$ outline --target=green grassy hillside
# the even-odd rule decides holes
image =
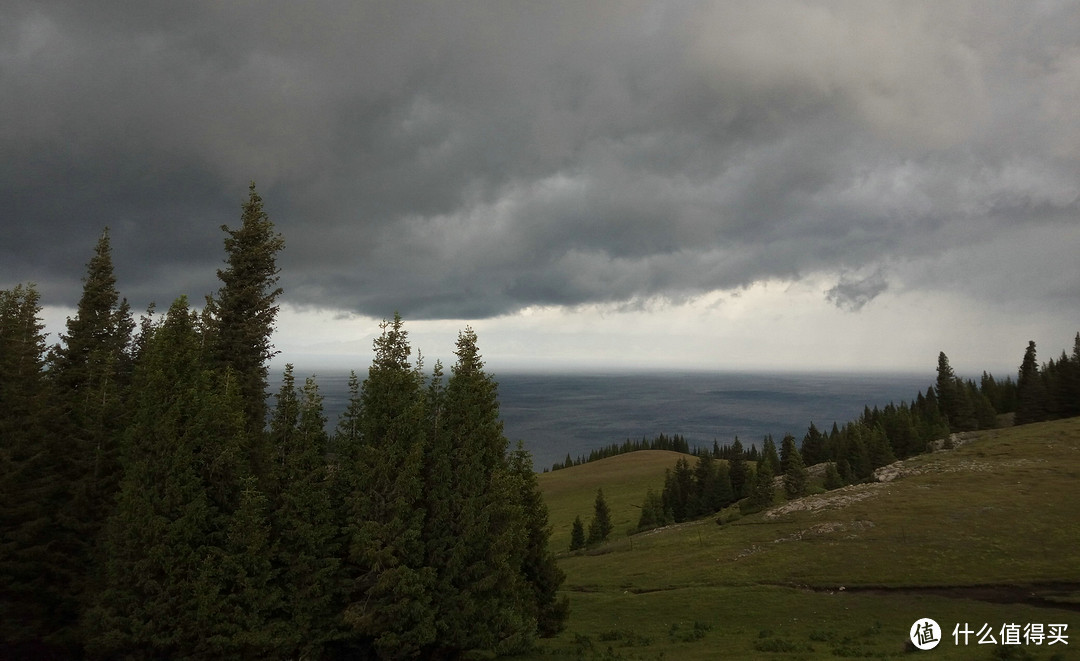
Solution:
[[[628,658],[653,659],[903,657],[911,623],[931,616],[943,627],[945,640],[932,653],[937,658],[1080,658],[1080,496],[1080,418],[986,432],[955,450],[915,457],[895,467],[895,479],[816,495],[720,526],[711,518],[629,538],[624,533],[632,524],[646,487],[657,488],[677,456],[671,453],[635,453],[544,475],[540,484],[549,498],[556,550],[565,549],[574,512],[588,520],[597,485],[619,506],[616,533],[600,554],[565,556],[561,562],[573,611],[565,633],[542,644],[538,658]],[[978,645],[974,635],[967,646],[953,644],[953,628],[966,623],[977,631],[986,623],[996,634],[1007,624],[1068,624],[1069,645],[1027,646]]]
[[[636,526],[640,515],[640,507],[647,489],[662,490],[665,470],[673,467],[678,459],[687,455],[669,451],[647,450],[620,455],[540,475],[539,482],[549,508],[549,520],[553,528],[551,540],[552,548],[559,552],[568,550],[573,519],[580,515],[586,528],[593,515],[596,492],[598,488],[603,489],[606,502],[610,508],[614,532],[612,537],[624,538],[627,530]]]

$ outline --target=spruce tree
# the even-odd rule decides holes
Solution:
[[[643,503],[641,507],[641,512],[636,530],[642,531],[652,529],[665,524],[665,513],[662,500],[661,495],[652,489],[648,489]]]
[[[842,466],[846,464],[850,470],[850,475],[847,479],[852,482],[865,479],[871,475],[873,468],[867,443],[870,433],[861,422],[854,422],[845,425],[841,433],[840,447],[842,452],[841,456],[844,461],[840,468],[843,476]]]
[[[381,323],[382,334],[374,342],[375,356],[361,391],[360,444],[352,453],[354,465],[345,471],[352,481],[349,488],[348,550],[344,565],[346,585],[344,621],[349,633],[346,643],[356,654],[375,653],[388,658],[415,656],[437,639],[431,592],[435,582],[435,570],[426,565],[423,532],[426,502],[422,469],[425,461],[427,420],[422,374],[408,363],[411,350],[400,314],[392,320]]]
[[[59,344],[50,351],[48,375],[59,412],[56,422],[57,457],[65,491],[57,504],[59,520],[66,529],[58,546],[67,546],[69,584],[65,589],[67,606],[54,624],[59,628],[73,627],[92,570],[94,547],[118,488],[120,472],[118,437],[125,424],[127,409],[125,401],[129,380],[128,348],[134,324],[126,301],[121,299],[116,288],[108,228],[100,236],[89,262],[75,316],[68,319]]]
[[[675,522],[682,522],[695,515],[690,509],[694,489],[693,474],[688,462],[684,457],[677,460],[673,471],[666,471],[665,483],[662,496],[665,511],[669,511]]]
[[[1024,424],[1042,421],[1047,418],[1047,391],[1040,372],[1037,360],[1036,346],[1034,341],[1030,341],[1019,369],[1017,384],[1017,408],[1015,416],[1015,424]]]
[[[956,376],[944,352],[940,352],[938,357],[937,378],[935,386],[939,407],[951,430],[958,431],[958,415],[960,407],[959,394],[956,385]]]
[[[191,650],[197,658],[225,658],[264,659],[298,647],[294,632],[297,623],[280,617],[284,604],[295,604],[296,595],[284,593],[277,580],[268,498],[261,490],[255,476],[246,476],[240,479],[238,507],[227,519],[224,537],[221,544],[209,547],[193,584],[198,606],[200,639]]]
[[[613,525],[610,516],[610,510],[604,497],[602,489],[598,489],[594,505],[594,515],[589,527],[586,541],[586,545],[591,546],[605,542],[613,529]]]
[[[341,471],[344,467],[346,457],[352,456],[361,443],[362,401],[360,391],[360,381],[355,371],[350,371],[347,386],[349,394],[346,407],[339,417],[332,441],[332,453],[335,458],[337,470]]]
[[[804,465],[811,466],[828,460],[825,437],[816,427],[812,421],[803,440],[801,450]]]
[[[742,499],[748,495],[750,485],[751,471],[747,464],[742,444],[736,436],[731,448],[731,457],[729,461],[730,469],[730,478],[733,492],[736,500]]]
[[[774,440],[770,434],[764,438],[762,446],[762,454],[759,463],[763,462],[768,464],[770,470],[774,476],[782,473],[783,470]]]
[[[856,478],[852,471],[849,463],[846,458],[842,457],[835,462],[835,464],[838,476],[842,484],[849,484],[855,482]]]
[[[924,395],[920,394],[916,401],[916,405],[913,409],[913,413],[917,418],[917,425],[923,449],[927,449],[930,442],[948,437],[950,433],[948,424],[941,410],[934,388],[930,386]]]
[[[280,479],[284,477],[282,468],[290,452],[296,444],[297,426],[300,415],[300,402],[296,386],[293,364],[289,363],[285,365],[282,377],[282,384],[276,396],[276,405],[270,416],[269,440],[273,450],[274,474]]]
[[[833,490],[844,486],[844,481],[839,472],[835,463],[831,462],[826,466],[823,485],[826,490]]]
[[[340,580],[339,517],[333,506],[334,494],[327,459],[328,438],[326,432],[322,397],[313,377],[307,378],[301,391],[295,390],[291,364],[287,366],[271,427],[278,441],[274,483],[279,485],[272,520],[275,534],[274,565],[281,593],[288,596],[279,615],[282,624],[280,648],[293,658],[318,657],[325,646],[339,635],[335,620]],[[289,423],[293,425],[286,435],[283,426]]]
[[[586,544],[585,530],[580,515],[576,516],[572,526],[570,546],[570,550],[573,551],[584,548]]]
[[[895,413],[886,423],[886,435],[897,458],[905,458],[922,451],[925,443],[921,441],[917,427],[910,408],[905,401],[896,409]]]
[[[18,285],[13,290],[0,290],[0,612],[0,639],[10,644],[30,643],[55,645],[58,654],[75,654],[75,634],[70,625],[74,614],[70,591],[70,559],[65,551],[71,547],[70,532],[60,526],[60,504],[66,492],[60,461],[67,448],[59,445],[55,427],[56,413],[44,373],[45,341],[38,294],[35,287]]]
[[[472,649],[514,648],[527,645],[535,628],[535,613],[521,605],[531,602],[531,587],[525,584],[520,570],[526,551],[522,542],[524,518],[517,479],[511,479],[506,462],[507,441],[499,415],[496,381],[486,373],[474,330],[467,328],[458,335],[454,364],[444,394],[439,391],[437,379],[429,386],[427,401],[439,405],[429,442],[424,472],[427,516],[423,524],[427,566],[436,570],[436,584],[431,594],[437,632],[433,649],[428,654],[455,654]]]
[[[969,381],[965,383],[968,397],[972,403],[974,416],[977,429],[994,429],[997,425],[997,412],[994,408],[989,398],[985,396],[973,381]]]
[[[240,459],[243,412],[239,400],[227,390],[225,377],[208,370],[202,358],[196,316],[188,311],[186,298],[175,301],[164,320],[153,330],[134,374],[131,423],[124,435],[123,463],[124,472],[115,509],[102,537],[102,556],[106,562],[86,618],[89,651],[96,656],[177,657],[195,655],[208,636],[217,637],[206,626],[227,627],[237,614],[200,590],[210,558],[218,558],[226,544],[231,517],[239,502]]]
[[[430,422],[431,443],[434,444],[441,432],[442,418],[446,394],[446,387],[442,362],[437,360],[433,368],[432,376],[428,384],[427,395],[427,410]]]
[[[242,205],[241,226],[235,230],[224,225],[220,228],[225,232],[226,268],[216,271],[222,285],[214,299],[208,299],[207,309],[212,321],[210,337],[216,364],[221,368],[230,367],[237,380],[236,385],[244,402],[247,429],[252,435],[261,434],[265,426],[266,414],[267,361],[276,354],[270,339],[279,307],[274,303],[283,290],[277,286],[279,270],[276,264],[276,255],[284,248],[284,241],[274,228],[252,181],[247,202]],[[254,457],[255,462],[267,462],[269,457]],[[267,470],[268,466],[256,466],[260,472]]]
[[[962,379],[958,377],[954,380],[955,412],[951,419],[950,426],[953,431],[970,431],[978,429],[979,425],[976,407],[977,403],[975,397],[977,393]]]
[[[716,467],[710,454],[704,453],[699,456],[694,468],[694,493],[693,504],[690,508],[693,512],[692,516],[696,517],[718,511],[721,506],[718,497],[718,483]]]
[[[1065,385],[1067,406],[1063,412],[1064,416],[1076,416],[1080,415],[1080,332],[1078,332],[1074,339],[1074,345],[1072,353],[1068,360],[1070,368],[1068,378]]]
[[[783,480],[785,495],[789,500],[805,496],[808,488],[808,477],[801,454],[796,446],[795,438],[788,433],[783,439],[780,459],[783,472]]]
[[[869,439],[866,445],[870,468],[871,472],[875,469],[895,462],[896,458],[885,432],[881,425],[877,425],[869,432]]]
[[[730,463],[722,461],[717,463],[715,490],[713,496],[713,501],[717,506],[716,511],[729,505],[736,500],[730,476]]]
[[[773,484],[774,476],[769,462],[759,461],[753,478],[751,491],[748,498],[747,506],[750,511],[757,511],[771,506],[775,499],[775,492]]]
[[[516,450],[509,456],[509,467],[514,486],[512,493],[516,494],[520,511],[524,518],[524,551],[520,570],[526,584],[531,590],[531,599],[527,600],[528,613],[536,623],[536,633],[541,637],[551,637],[562,631],[569,613],[569,600],[565,597],[559,600],[557,592],[565,578],[549,545],[551,531],[548,521],[548,512],[532,464],[531,457],[519,440]]]
[[[343,616],[350,600],[362,595],[352,584],[356,577],[356,567],[351,561],[354,551],[352,544],[356,509],[353,499],[365,496],[356,491],[363,482],[358,472],[361,466],[360,458],[363,453],[362,415],[363,409],[361,382],[355,371],[351,371],[348,380],[348,398],[346,408],[339,416],[335,430],[331,438],[327,461],[328,465],[328,488],[331,494],[332,516],[338,531],[336,539],[339,584],[335,592],[335,609],[337,613],[331,624],[341,631],[339,639],[327,645],[327,654],[336,659],[349,654],[358,655],[371,652],[369,642],[349,633],[349,628],[345,625]]]

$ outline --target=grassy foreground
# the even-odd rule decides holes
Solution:
[[[597,486],[604,489],[617,527],[612,541],[589,555],[566,555],[561,561],[573,610],[566,631],[521,659],[895,658],[905,656],[909,627],[921,617],[934,618],[943,629],[942,642],[933,651],[911,653],[946,659],[1080,659],[1080,478],[1080,418],[986,432],[955,450],[920,456],[902,462],[893,481],[855,486],[794,501],[719,527],[712,518],[628,537],[646,488],[662,486],[664,468],[674,465],[675,453],[639,452],[542,475],[539,482],[549,502],[555,549],[566,549],[573,517],[580,513],[587,526]],[[1067,624],[1068,645],[1002,645],[1001,628],[1012,624]],[[954,643],[956,625],[977,632],[987,624],[998,644],[979,644],[975,633]]]

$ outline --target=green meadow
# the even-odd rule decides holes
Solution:
[[[540,482],[549,506],[553,548],[560,552],[572,612],[565,631],[522,659],[896,658],[922,654],[943,659],[1080,659],[1080,525],[1077,520],[1080,480],[1080,417],[978,433],[956,449],[917,456],[890,467],[893,479],[819,493],[788,503],[777,489],[777,506],[749,516],[712,517],[631,536],[647,488],[662,489],[664,473],[680,455],[668,452],[642,451],[541,475]],[[597,488],[603,488],[616,528],[609,543],[584,553],[567,552],[572,519],[579,514],[587,527]],[[1067,643],[1004,645],[1003,636],[1027,625],[1066,624]],[[939,622],[943,639],[934,651],[908,650],[910,625],[924,616]]]

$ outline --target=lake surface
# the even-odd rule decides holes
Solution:
[[[719,373],[651,373],[607,374],[494,374],[499,384],[500,412],[512,446],[520,439],[532,453],[537,471],[562,461],[569,452],[573,458],[605,445],[664,434],[681,434],[692,445],[730,444],[737,435],[745,445],[758,444],[766,434],[772,434],[777,443],[790,431],[800,442],[811,421],[826,432],[834,422],[841,424],[859,417],[865,406],[884,406],[891,402],[909,401],[934,383],[935,375],[897,374]],[[317,375],[331,430],[347,403],[347,374],[321,374]],[[306,375],[298,369],[296,378],[301,384]]]

